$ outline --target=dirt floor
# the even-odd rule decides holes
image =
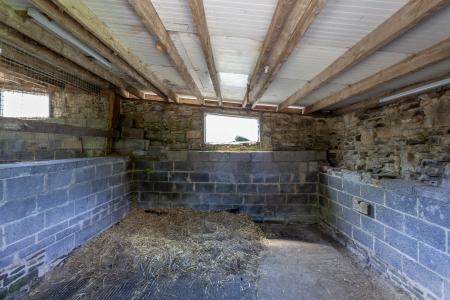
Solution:
[[[187,264],[176,265],[177,261],[169,260],[175,265],[170,272],[137,272],[133,265],[127,268],[120,264],[105,271],[108,275],[97,276],[96,268],[104,268],[100,263],[94,268],[83,267],[90,272],[80,271],[80,267],[73,265],[73,258],[83,252],[78,249],[71,256],[66,263],[53,271],[34,287],[27,299],[197,299],[346,299],[408,299],[408,297],[395,289],[375,274],[362,268],[345,249],[325,236],[314,226],[305,227],[290,225],[260,225],[268,239],[262,239],[263,247],[259,247],[259,229],[232,213],[228,217],[242,223],[239,227],[230,224],[227,220],[228,215],[204,216],[197,215],[196,225],[191,228],[198,228],[192,233],[184,233],[189,241],[183,246],[175,244],[178,234],[171,237],[170,242],[174,243],[175,251],[185,251],[195,240],[197,251],[216,254],[208,257],[213,267],[203,266],[194,270]],[[110,253],[102,240],[107,241],[115,231],[121,235],[120,231],[114,228],[90,242],[91,248],[95,245],[96,253]],[[204,229],[200,224],[207,224],[208,239],[200,241],[199,237]],[[184,217],[177,217],[182,221],[169,222],[174,230],[186,221]],[[205,260],[190,257],[196,253],[188,253],[186,258],[194,264]],[[229,254],[234,250],[227,248],[233,243],[237,243],[236,254]],[[229,260],[222,256],[227,254],[236,258]],[[236,263],[237,258],[237,264],[230,268],[225,266],[230,263]],[[138,233],[142,234],[141,230],[136,229],[129,234]],[[249,238],[252,242],[242,241],[244,236]],[[167,264],[166,261],[157,260],[158,264]],[[214,247],[225,247],[222,252]],[[247,229],[243,232],[238,229],[243,226]],[[63,274],[79,274],[76,276],[67,276]],[[258,253],[258,259],[254,259],[254,253]],[[247,264],[242,261],[252,258]],[[152,248],[151,255],[157,255]],[[208,218],[206,223],[201,218]],[[122,229],[130,230],[125,225]],[[164,252],[171,251],[165,248]],[[158,215],[151,218],[162,217]]]

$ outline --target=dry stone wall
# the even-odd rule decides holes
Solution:
[[[132,154],[138,156],[146,155],[156,149],[173,150],[211,150],[234,151],[247,150],[251,151],[312,150],[325,150],[327,145],[326,132],[326,124],[323,120],[310,117],[303,117],[298,115],[250,111],[242,110],[213,108],[145,101],[135,101],[123,100],[121,110],[121,138],[116,141],[114,146],[116,151],[120,153]],[[212,146],[203,144],[203,121],[205,112],[256,117],[260,118],[261,142],[257,144],[225,146]]]
[[[417,180],[434,185],[450,186],[450,90],[439,94],[429,94],[360,113],[351,113],[341,116],[327,119],[329,134],[329,161],[335,166],[350,170],[367,172],[380,177],[390,177]]]

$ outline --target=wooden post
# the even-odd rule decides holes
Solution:
[[[113,141],[115,137],[115,133],[117,129],[119,124],[120,108],[120,98],[113,89],[109,89],[105,91],[105,97],[107,98],[108,102],[109,111],[108,116],[108,128],[113,134],[107,138],[106,154],[111,154],[112,152]]]

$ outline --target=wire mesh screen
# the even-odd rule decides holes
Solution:
[[[0,47],[1,51],[0,58],[0,85],[3,89],[14,90],[24,90],[28,92],[44,92],[53,89],[77,89],[86,93],[93,94],[100,97],[101,87],[98,86],[69,73],[51,66],[44,62],[37,59],[18,49],[0,41]]]

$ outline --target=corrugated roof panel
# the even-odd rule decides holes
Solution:
[[[405,34],[385,47],[383,50],[386,51],[411,54],[421,51],[441,41],[450,37],[450,5],[424,20]]]
[[[171,32],[171,37],[178,51],[183,59],[193,78],[196,84],[200,90],[203,96],[208,97],[215,97],[215,93],[213,87],[201,46],[197,35],[191,33]]]
[[[328,1],[326,5],[316,18],[298,45],[282,67],[279,73],[278,77],[283,78],[309,80],[313,78],[323,70],[342,54],[373,30],[388,18],[407,2],[407,0],[396,0],[392,1],[384,0],[337,0],[333,1]],[[335,86],[341,86],[342,80],[318,92],[313,97],[309,97],[305,103],[308,103],[313,100],[319,95],[323,95],[325,91],[335,91]],[[365,74],[367,67],[373,68],[376,67],[369,62],[369,64],[361,67],[355,77],[362,76],[359,74]],[[343,78],[350,81],[355,80],[348,74]],[[299,85],[296,90],[300,89],[303,85]],[[303,105],[303,102],[299,102],[298,105]],[[390,57],[386,60],[390,61]]]
[[[342,54],[344,53],[346,49],[340,48],[318,46],[301,43],[301,46],[295,48],[289,59],[282,68],[276,77],[291,79],[301,79],[308,80],[312,78],[322,71],[325,67],[331,63]]]
[[[196,31],[188,1],[182,0],[152,0],[152,3],[157,11],[159,16],[163,22],[165,27],[168,31],[172,31],[190,33],[195,33]]]
[[[213,36],[211,40],[214,56],[217,62],[216,66],[220,72],[244,74],[249,74],[252,72],[258,56],[260,43],[259,42],[247,39],[231,37]]]
[[[83,0],[84,3],[97,15],[122,42],[126,46],[145,63],[148,64],[150,69],[162,80],[168,82],[169,86],[177,85],[179,89],[187,89],[186,85],[184,81],[175,69],[173,64],[169,58],[155,47],[155,39],[149,34],[139,18],[135,13],[133,9],[129,4],[127,0],[109,0],[106,6],[105,1],[99,0]]]
[[[327,4],[315,20],[307,32],[302,42],[306,44],[317,45],[328,47],[349,48],[387,19],[407,2],[407,0],[336,0],[334,1],[328,1]]]
[[[204,0],[204,4],[210,35],[238,37],[251,39],[263,42],[277,4],[277,0],[260,0],[256,1],[240,0]]]
[[[265,104],[278,104],[288,97],[297,90],[298,86],[305,85],[306,81],[299,79],[290,79],[277,77],[271,84],[258,103]]]
[[[333,94],[346,87],[348,85],[336,83],[328,83],[299,101],[296,104],[303,106],[306,106],[316,102],[321,99],[322,99],[327,96]]]
[[[392,81],[382,85],[370,91],[354,97],[348,99],[336,105],[330,107],[327,109],[334,109],[346,106],[355,103],[362,101],[367,100],[373,97],[379,97],[386,94],[389,94],[393,91],[403,88],[403,87],[423,82],[434,78],[438,78],[442,76],[450,76],[450,59],[441,62],[433,65],[423,69],[423,70],[416,72]]]
[[[242,101],[245,95],[246,90],[246,86],[235,86],[244,78],[248,79],[249,75],[252,73],[260,52],[260,48],[264,39],[277,4],[277,0],[261,0],[257,1],[237,0],[204,0],[204,6],[213,50],[217,68],[220,73],[231,75],[221,75],[221,86],[224,99],[228,99]]]

